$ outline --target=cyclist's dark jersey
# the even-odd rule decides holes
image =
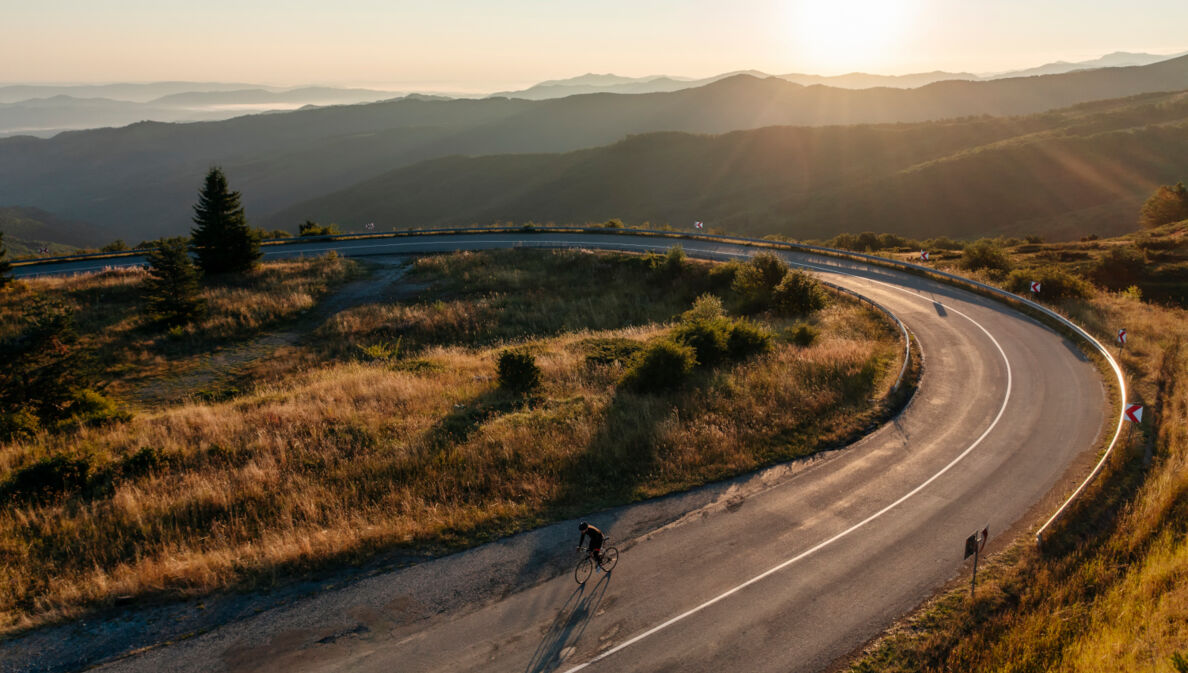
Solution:
[[[590,540],[589,547],[590,549],[595,550],[601,549],[604,538],[604,534],[597,528],[591,525],[588,525],[587,529],[583,531],[579,540],[579,546],[582,546],[582,542],[588,535]]]

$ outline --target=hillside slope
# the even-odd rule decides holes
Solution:
[[[383,171],[442,156],[537,152],[562,152],[615,142],[627,135],[663,131],[717,133],[770,126],[912,122],[968,116],[1026,114],[1082,102],[1146,92],[1188,89],[1188,56],[1141,67],[1104,69],[1048,76],[977,82],[940,82],[912,90],[890,89],[843,90],[740,75],[694,89],[642,95],[595,94],[543,101],[505,100],[424,100],[409,98],[387,102],[244,117],[222,122],[187,124],[144,123],[122,128],[62,134],[46,141],[20,137],[0,141],[0,204],[35,206],[108,227],[110,238],[142,239],[183,232],[188,227],[189,209],[202,176],[212,163],[222,165],[236,188],[242,190],[249,217],[265,217],[311,195],[340,190]]]
[[[350,188],[298,204],[265,220],[271,227],[308,218],[352,226],[374,221],[385,227],[460,225],[497,221],[584,222],[613,218],[688,226],[696,219],[750,234],[778,233],[801,238],[823,238],[840,231],[878,230],[918,236],[1040,233],[1051,238],[1068,238],[1131,227],[1139,206],[1156,186],[1188,175],[1188,95],[1187,91],[1094,103],[1054,112],[1023,117],[847,127],[775,127],[710,136],[666,132],[636,136],[607,147],[568,153],[446,158],[398,169]]]

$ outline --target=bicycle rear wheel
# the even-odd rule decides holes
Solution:
[[[599,567],[603,570],[609,573],[614,568],[617,563],[619,555],[617,548],[613,547],[607,547],[601,551],[602,559],[601,563],[599,563]]]
[[[578,584],[584,584],[592,574],[594,566],[593,560],[588,556],[579,561],[575,569],[575,579]]]

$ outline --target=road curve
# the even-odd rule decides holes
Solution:
[[[566,570],[577,536],[570,523],[519,536],[441,560],[372,577],[167,646],[157,647],[101,667],[111,671],[516,671],[825,671],[961,571],[963,539],[987,525],[993,536],[1028,518],[1030,509],[1064,484],[1062,477],[1075,460],[1093,448],[1107,420],[1106,394],[1099,374],[1074,343],[1000,303],[932,280],[880,267],[811,254],[780,252],[789,261],[887,306],[913,330],[928,363],[918,393],[900,417],[848,448],[709,491],[713,497],[696,502],[696,510],[675,520],[655,515],[650,503],[593,515],[590,520],[608,527],[623,553],[618,569],[578,587]],[[506,233],[324,242],[266,248],[268,258],[335,251],[345,255],[412,254],[445,250],[514,247],[579,247],[620,250],[664,250],[671,240],[618,235]],[[681,242],[689,256],[719,259],[748,256],[759,250],[742,245],[694,240]],[[83,261],[54,268],[55,273],[96,265]],[[99,266],[142,263],[125,257]],[[38,273],[37,267],[20,267],[15,275]]]

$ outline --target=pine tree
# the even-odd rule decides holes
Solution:
[[[148,253],[149,275],[143,285],[148,319],[170,326],[186,324],[205,313],[205,302],[199,295],[199,274],[188,254],[185,238],[163,240],[159,247]]]
[[[0,232],[0,289],[11,281],[11,265],[6,258],[7,251],[3,244],[3,232]]]
[[[198,202],[194,207],[195,214],[193,220],[196,226],[191,232],[191,244],[198,257],[198,265],[206,275],[250,270],[261,257],[259,235],[248,226],[240,200],[240,194],[229,190],[227,180],[220,168],[214,166],[207,174]]]

